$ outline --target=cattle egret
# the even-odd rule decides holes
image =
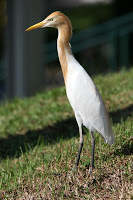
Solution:
[[[58,29],[58,34],[57,45],[58,55],[62,70],[68,99],[73,109],[77,123],[79,128],[80,138],[80,142],[78,154],[76,162],[76,168],[78,166],[83,145],[82,125],[89,129],[91,135],[92,151],[91,155],[90,172],[91,173],[93,169],[94,165],[94,160],[95,138],[93,132],[98,131],[102,135],[106,142],[112,145],[114,142],[113,132],[112,129],[108,114],[101,96],[97,88],[90,77],[84,69],[75,58],[72,53],[71,48],[69,41],[72,35],[72,28],[70,20],[62,12],[56,11],[51,14],[44,20],[26,29],[28,31],[38,28],[51,27]]]

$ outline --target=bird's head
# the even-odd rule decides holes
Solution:
[[[72,29],[71,24],[71,23],[69,19],[62,13],[58,11],[54,12],[47,17],[47,18],[40,22],[32,26],[25,30],[28,31],[32,30],[34,29],[48,27],[52,27],[58,29],[64,25],[69,25]]]

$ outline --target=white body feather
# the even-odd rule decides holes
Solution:
[[[62,13],[57,11],[48,16],[46,19],[26,29],[26,31],[32,30],[37,28],[48,27],[53,27],[58,29],[58,34],[57,47],[59,59],[61,66],[66,87],[67,96],[74,111],[76,119],[78,124],[80,136],[80,142],[78,154],[76,162],[76,168],[78,166],[83,145],[82,124],[90,130],[92,147],[91,160],[90,173],[91,175],[94,165],[94,158],[95,142],[95,138],[93,134],[94,131],[98,131],[104,138],[106,142],[110,144],[110,145],[114,143],[113,133],[110,122],[104,103],[100,94],[95,85],[90,77],[87,73],[77,61],[72,54],[70,44],[69,46],[69,41],[72,35],[72,28],[70,20]]]
[[[97,131],[104,137],[105,141],[109,143],[110,145],[114,143],[114,139],[112,130],[109,118],[105,107],[102,98],[97,89],[95,85],[90,77],[87,73],[74,57],[71,53],[70,55],[66,50],[66,56],[68,67],[67,81],[66,86],[66,90],[67,96],[73,109],[76,116],[77,121],[82,124],[91,131]]]

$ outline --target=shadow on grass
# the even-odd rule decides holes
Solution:
[[[126,145],[121,145],[121,147],[120,148],[116,148],[113,153],[112,151],[109,156],[108,154],[106,155],[104,155],[102,159],[105,161],[107,161],[112,154],[115,158],[115,156],[119,156],[126,155],[124,156],[131,155],[133,154],[133,138],[129,138],[129,140],[124,144]]]
[[[121,110],[118,110],[114,112],[111,112],[109,113],[111,118],[112,118],[113,123],[121,123],[121,120],[126,121],[127,118],[133,115],[133,105],[131,105]]]
[[[61,139],[69,139],[80,134],[78,132],[78,127],[75,119],[74,118],[70,118],[63,121],[55,123],[53,126],[48,126],[45,128],[41,130],[37,130],[29,131],[22,135],[9,135],[8,138],[4,139],[0,139],[0,159],[3,159],[7,157],[13,158],[14,157],[19,157],[22,153],[23,152],[27,151],[28,145],[25,144],[29,144],[30,148],[34,148],[37,144],[39,140],[45,145],[49,144],[53,144],[57,142]],[[110,115],[113,121],[113,123],[120,123],[122,118],[125,121],[128,117],[132,115],[133,111],[133,105],[130,106],[122,110],[118,110],[115,112],[111,112]],[[131,143],[129,148],[129,146],[125,146],[118,152],[115,153],[119,156],[119,153],[127,155],[133,153],[132,150],[133,146]]]
[[[126,142],[124,145],[122,145],[120,149],[116,149],[114,153],[114,155],[118,155],[119,156],[123,154],[125,155],[129,155],[133,154],[133,137],[130,137]]]
[[[19,135],[9,135],[8,138],[4,139],[0,139],[0,159],[6,158],[7,156],[10,157],[19,157],[22,153],[26,151],[28,147],[29,146],[25,144],[29,144],[30,148],[33,148],[39,143],[37,142],[42,143],[45,145],[49,144],[53,144],[59,141],[61,140],[59,139],[64,139],[71,138],[77,135],[78,133],[78,128],[76,122],[77,121],[73,118],[70,118],[63,121],[55,123],[53,126],[47,126],[46,128],[39,130],[35,130],[26,132],[25,134]]]

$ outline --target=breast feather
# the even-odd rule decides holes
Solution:
[[[101,96],[98,90],[90,77],[85,70],[81,67],[76,68],[78,69],[70,72],[75,74],[71,74],[69,81],[68,80],[69,84],[67,88],[67,95],[71,105],[73,108],[74,112],[77,112],[81,117],[84,125],[89,127],[90,124],[104,137],[106,141],[110,144],[114,143],[113,134],[109,118]]]

